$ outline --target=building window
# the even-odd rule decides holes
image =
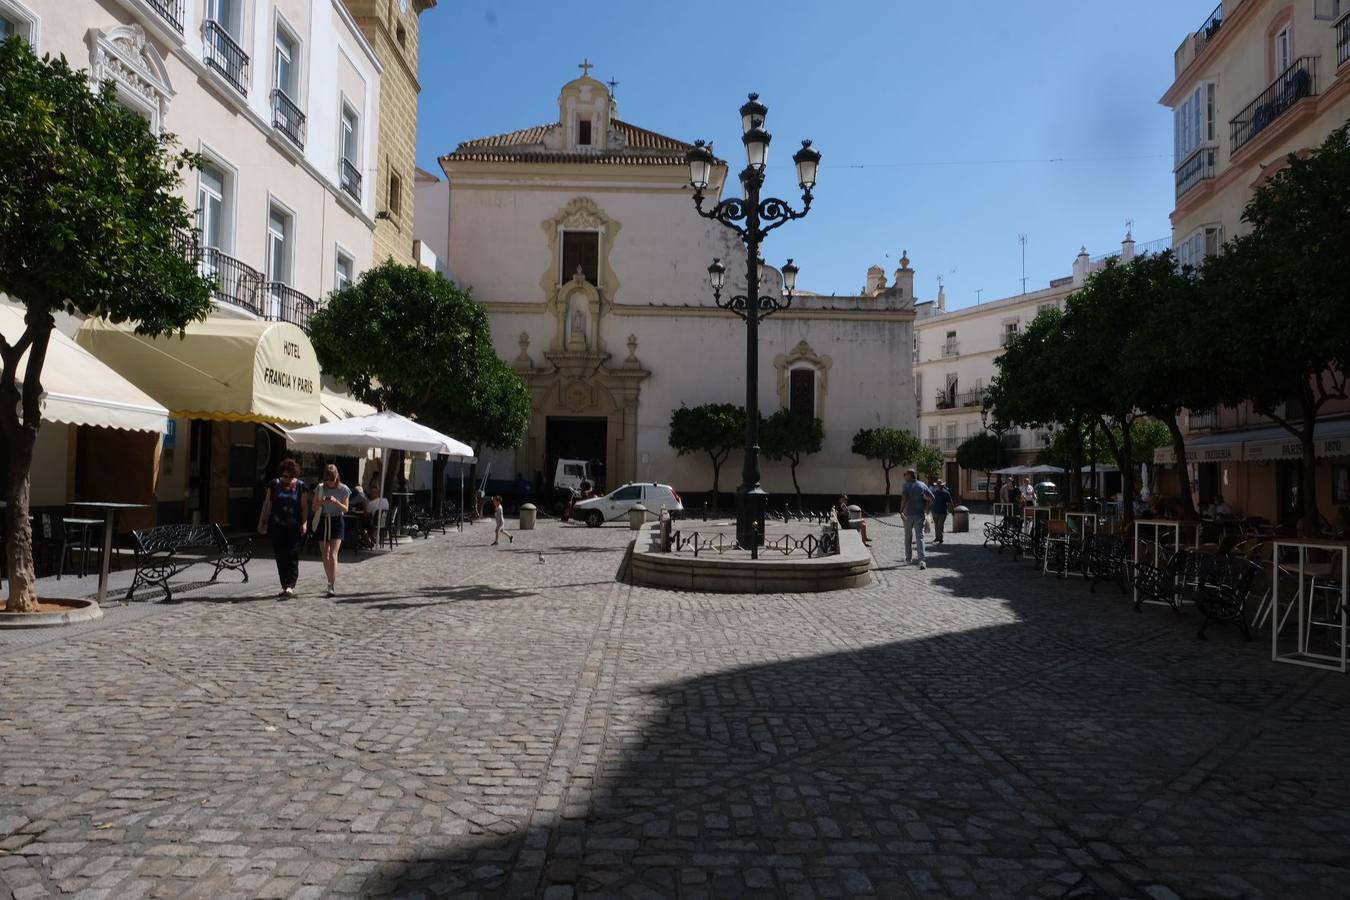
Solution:
[[[578,134],[577,143],[581,146],[590,146],[592,142],[592,122],[588,119],[580,119],[578,122]]]
[[[19,5],[15,0],[0,0],[0,43],[12,35],[22,36],[28,43],[36,48],[37,40],[37,18],[24,7]]]
[[[397,24],[395,33],[397,42],[400,48],[406,48],[407,34],[405,27],[401,24]]]
[[[362,174],[360,166],[360,141],[359,118],[353,107],[344,100],[341,105],[342,112],[341,117],[339,149],[339,182],[341,189],[354,199],[360,202],[362,195]]]
[[[269,210],[267,241],[267,280],[270,282],[289,285],[291,281],[291,269],[293,236],[293,217],[281,207],[273,204]]]
[[[789,377],[789,410],[794,414],[809,417],[815,417],[815,369],[803,368],[790,370]]]
[[[1052,302],[1039,304],[1037,307],[1037,316],[1041,314],[1056,308],[1056,304]]]
[[[1019,325],[1017,321],[1004,323],[1003,333],[1001,336],[1000,347],[1008,347],[1016,337],[1018,333]]]
[[[1286,71],[1292,63],[1292,25],[1287,25],[1274,36],[1274,54],[1275,74],[1278,75]]]
[[[391,170],[389,174],[388,189],[388,211],[393,218],[398,218],[401,214],[401,196],[402,192],[401,179],[398,174]]]
[[[296,96],[295,85],[296,78],[295,71],[298,64],[296,42],[278,25],[275,38],[274,59],[274,88],[281,91],[293,100]]]
[[[227,183],[227,177],[222,170],[207,161],[199,171],[199,182],[197,220],[201,246],[227,252],[230,245],[228,238],[229,225]]]
[[[560,285],[571,280],[579,266],[586,281],[598,287],[599,233],[595,231],[564,231],[562,235],[561,252]]]
[[[1314,18],[1321,20],[1335,20],[1340,18],[1341,8],[1342,5],[1341,0],[1314,0]]]
[[[353,259],[339,248],[336,253],[335,275],[334,290],[342,290],[353,282],[354,263]]]
[[[1223,242],[1223,230],[1221,225],[1208,225],[1197,230],[1175,246],[1178,264],[1183,267],[1190,266],[1198,269],[1207,258],[1218,254]]]
[[[1215,83],[1207,82],[1198,86],[1174,111],[1174,137],[1175,143],[1174,164],[1180,167],[1199,147],[1214,143],[1216,137]]]

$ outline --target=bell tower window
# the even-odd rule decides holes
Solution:
[[[578,133],[577,142],[579,146],[590,146],[592,142],[592,124],[589,119],[583,118],[578,121]]]
[[[559,274],[559,283],[564,284],[571,280],[579,266],[586,281],[598,287],[599,233],[595,231],[563,231],[561,246],[561,266]]]

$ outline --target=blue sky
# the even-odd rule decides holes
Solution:
[[[567,4],[529,0],[445,0],[422,18],[418,165],[441,176],[436,158],[463,140],[553,121],[559,87],[576,75],[583,55],[595,63],[594,77],[616,80],[620,115],[629,122],[685,140],[712,139],[737,169],[743,164],[737,109],[751,89],[769,106],[767,128],[773,135],[768,189],[796,200],[790,157],[802,138],[811,138],[824,155],[812,213],[774,233],[764,247],[767,260],[797,259],[802,287],[825,293],[855,293],[873,262],[893,271],[901,250],[909,250],[920,298],[936,296],[938,275],[945,279],[949,309],[1005,297],[1021,291],[1020,233],[1027,234],[1026,273],[1030,290],[1068,273],[1080,244],[1094,254],[1117,248],[1129,219],[1139,242],[1169,236],[1173,201],[1171,113],[1156,102],[1171,82],[1175,47],[1210,13],[1215,0],[1147,0],[1133,5],[1087,0],[932,2],[714,2]],[[757,47],[753,66],[740,59],[742,42]]]

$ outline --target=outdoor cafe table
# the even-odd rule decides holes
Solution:
[[[1278,538],[1273,541],[1272,559],[1275,565],[1271,597],[1272,660],[1315,668],[1347,672],[1347,633],[1350,616],[1347,611],[1347,588],[1350,583],[1350,542],[1312,539]],[[1314,595],[1311,589],[1305,589],[1305,579],[1321,577],[1334,583],[1338,577],[1339,655],[1314,651],[1309,648],[1312,627]],[[1297,565],[1294,569],[1298,577],[1298,589],[1290,602],[1295,606],[1297,633],[1295,650],[1282,652],[1279,645],[1279,635],[1285,623],[1280,614],[1280,552],[1283,547],[1297,552]],[[1331,555],[1331,563],[1309,562],[1307,558],[1309,549]]]
[[[105,602],[112,546],[112,539],[115,532],[115,518],[120,510],[145,509],[146,504],[102,501],[76,501],[71,504],[72,507],[96,511],[101,510],[103,514],[103,536],[98,585],[97,601],[100,606]]]

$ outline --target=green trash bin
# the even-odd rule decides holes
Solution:
[[[1058,504],[1060,498],[1058,488],[1053,482],[1047,481],[1043,481],[1034,486],[1038,506],[1053,506]]]

